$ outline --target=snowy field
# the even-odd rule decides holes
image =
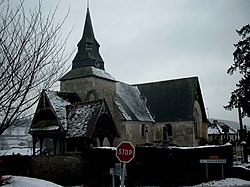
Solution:
[[[54,183],[43,180],[32,178],[25,177],[19,176],[12,176],[10,180],[11,184],[5,184],[4,187],[64,187]],[[243,180],[234,178],[228,178],[223,180],[217,181],[211,181],[207,183],[203,183],[198,185],[192,186],[195,187],[213,187],[211,186],[218,187],[250,187],[250,181]],[[8,176],[4,176],[5,179]]]

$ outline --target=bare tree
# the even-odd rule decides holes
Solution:
[[[9,1],[0,1],[0,83],[0,135],[18,119],[30,114],[30,111],[39,98],[39,95],[42,90],[50,88],[66,71],[65,65],[72,53],[67,55],[65,51],[66,43],[68,36],[62,39],[62,27],[68,15],[68,12],[61,21],[55,22],[55,17],[59,3],[57,5],[54,9],[45,14],[43,13],[42,0],[38,0],[37,5],[32,9],[26,9],[24,5],[24,0],[20,0],[16,6],[11,8]]]

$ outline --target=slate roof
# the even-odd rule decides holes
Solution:
[[[67,107],[67,113],[68,125],[66,137],[88,137],[90,138],[94,130],[100,112],[104,106],[104,100],[99,100],[97,101],[90,102],[86,103],[83,103],[75,105],[71,105]]]
[[[55,120],[41,120],[37,123],[32,125],[30,129],[30,132],[39,131],[56,131],[60,129],[61,126],[63,129],[67,129],[66,109],[66,106],[74,103],[81,102],[81,101],[77,94],[75,93],[60,92],[47,90],[44,90],[41,95],[43,98],[44,96],[48,99],[45,101],[41,98],[40,98],[39,104],[43,105],[41,102],[48,102],[55,114],[57,118],[58,122]],[[50,112],[52,110],[50,110],[46,107],[44,108],[39,108],[38,112],[39,111],[44,111],[48,114],[46,111]],[[36,113],[35,116],[36,118]]]
[[[92,76],[101,78],[115,81],[115,80],[110,74],[103,70],[90,66],[86,67],[82,67],[74,69],[73,69],[70,71],[60,79],[59,79],[60,81],[72,79],[87,77]]]
[[[47,120],[43,118],[36,123],[32,125],[30,129],[30,133],[37,132],[44,132],[48,131],[53,132],[57,132],[61,129],[66,130],[66,137],[86,137],[90,138],[94,132],[95,126],[99,116],[104,112],[109,112],[106,103],[104,99],[90,102],[82,103],[80,99],[76,93],[71,93],[52,91],[43,91],[42,94],[44,94],[49,104],[50,108],[47,107],[43,108],[41,103],[40,111],[45,111],[44,115],[48,114],[54,111],[56,119]]]
[[[74,93],[66,93],[54,91],[45,91],[46,94],[52,107],[55,112],[58,119],[63,128],[63,129],[67,129],[66,108],[66,106],[76,102],[80,102],[81,101],[79,97]]]
[[[145,101],[148,108],[151,114],[156,122],[173,122],[186,121],[190,121],[194,120],[193,113],[194,102],[196,98],[200,104],[204,121],[207,121],[203,101],[199,84],[198,77],[192,77],[188,78],[185,78],[156,82],[141,84],[136,85]]]
[[[154,121],[145,103],[144,102],[138,89],[136,86],[132,86],[125,83],[120,82],[116,82],[116,95],[115,102],[120,111],[125,119],[126,120],[137,121],[154,122]]]
[[[72,70],[70,71],[60,79],[60,81],[78,78],[81,78],[91,76],[95,76],[101,78],[112,80],[116,80],[113,77],[106,72],[104,66],[104,62],[99,52],[99,48],[100,46],[96,39],[95,38],[91,20],[90,15],[89,8],[87,8],[87,10],[84,28],[82,37],[77,46],[78,46],[78,50],[76,55],[72,62]]]

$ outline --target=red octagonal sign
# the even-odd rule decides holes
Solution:
[[[134,158],[135,154],[135,149],[131,142],[128,142],[124,141],[122,142],[117,146],[116,155],[120,162],[127,163],[129,162]]]

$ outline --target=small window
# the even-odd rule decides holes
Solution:
[[[168,124],[164,126],[163,129],[163,140],[168,140],[169,137],[172,136],[172,126],[169,124]]]
[[[167,126],[168,136],[172,136],[172,125],[170,124],[165,125]]]
[[[86,51],[91,51],[92,49],[92,43],[86,43]]]
[[[142,124],[141,129],[141,136],[144,137],[145,137],[145,124]]]

